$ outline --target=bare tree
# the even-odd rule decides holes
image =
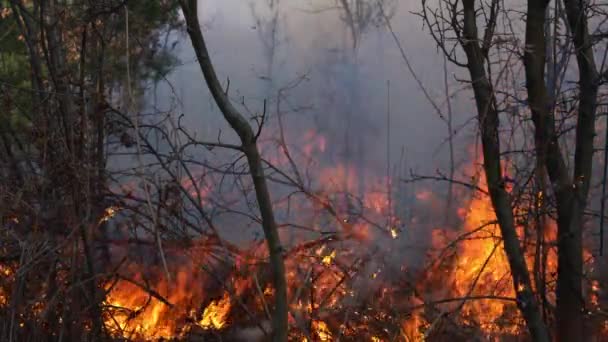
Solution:
[[[528,1],[524,60],[526,73],[526,85],[535,128],[536,157],[540,165],[546,169],[557,202],[558,228],[558,269],[556,297],[557,301],[556,316],[557,338],[561,341],[579,340],[584,334],[584,320],[585,304],[583,292],[583,221],[592,174],[592,167],[595,131],[595,116],[599,82],[591,40],[589,35],[586,9],[580,1],[564,0],[565,8],[579,70],[579,100],[576,130],[574,163],[572,177],[567,165],[565,152],[560,146],[559,137],[555,130],[555,114],[547,88],[545,76],[546,62],[546,41],[545,32],[547,8],[549,1]]]
[[[467,58],[467,66],[470,76],[475,97],[484,161],[484,169],[486,176],[490,195],[500,228],[505,250],[510,264],[514,287],[517,292],[518,306],[522,313],[532,336],[535,341],[549,341],[549,336],[532,289],[529,273],[516,231],[509,195],[505,188],[505,180],[502,173],[498,114],[493,86],[490,82],[485,70],[485,65],[488,59],[488,50],[492,40],[498,1],[492,1],[492,11],[483,38],[479,38],[477,26],[477,18],[474,0],[462,0],[463,10],[462,35],[459,39]]]
[[[560,10],[560,1],[556,2],[554,20],[559,21],[564,13],[568,33],[560,59],[556,60],[557,36],[549,34],[549,1],[531,1],[527,2],[525,22],[525,45],[523,49],[527,99],[534,127],[537,190],[539,199],[553,195],[556,204],[558,260],[556,300],[556,336],[558,340],[577,340],[584,336],[585,297],[583,292],[583,223],[591,181],[595,130],[595,116],[598,95],[599,73],[595,65],[593,47],[588,21],[589,14],[593,9],[575,1],[564,0],[564,11]],[[530,277],[513,218],[512,199],[505,187],[505,178],[501,165],[501,139],[499,114],[505,110],[499,103],[498,96],[517,99],[516,87],[508,94],[506,89],[499,88],[493,78],[500,79],[505,69],[496,70],[496,65],[506,65],[517,49],[513,20],[508,15],[511,10],[498,0],[487,4],[471,0],[445,1],[448,14],[432,9],[423,1],[423,19],[428,26],[433,37],[444,54],[453,64],[467,69],[475,99],[484,160],[484,168],[493,205],[501,230],[505,250],[509,260],[519,306],[534,340],[547,341],[549,337],[547,326],[548,320],[544,319],[537,301],[546,298],[544,281],[536,277],[536,295],[532,290]],[[568,119],[556,117],[556,102],[571,53],[569,42],[573,45],[579,71],[579,88],[574,98],[578,100],[574,161],[570,170],[567,135],[561,126]],[[543,245],[543,218],[536,226],[537,248]],[[538,250],[535,264],[547,263]],[[551,194],[546,193],[544,177],[549,177]],[[511,32],[497,32],[499,24],[510,28]],[[466,58],[462,61],[462,56],[456,48],[454,41],[461,47]],[[481,23],[485,25],[481,35],[477,26]],[[547,46],[552,46],[553,50],[547,55]],[[493,49],[498,50],[497,55],[490,54]],[[446,23],[450,30],[443,29]]]
[[[56,337],[77,340],[102,338],[104,331],[102,310],[103,290],[99,285],[104,273],[99,251],[99,236],[107,206],[107,138],[114,133],[109,129],[107,108],[111,95],[119,92],[119,79],[107,70],[121,67],[123,51],[121,16],[116,14],[125,3],[118,0],[92,4],[88,2],[34,1],[11,0],[0,3],[0,20],[7,33],[2,35],[1,67],[1,92],[6,114],[17,120],[2,117],[0,160],[8,160],[9,172],[0,185],[0,216],[6,231],[0,239],[3,276],[0,292],[6,291],[7,309],[0,310],[0,320],[7,323],[0,326],[0,339],[9,341],[30,339],[41,340]],[[143,80],[145,69],[141,60],[154,61],[152,50],[158,26],[142,25],[136,36],[142,45],[130,52],[139,60],[133,63],[134,83]],[[171,25],[171,12],[177,18],[177,9],[159,1],[154,4],[164,9],[158,17],[164,24]]]
[[[180,4],[186,20],[187,27],[200,67],[213,98],[227,121],[240,138],[242,144],[240,148],[247,158],[249,169],[254,185],[264,231],[269,252],[270,262],[273,274],[273,283],[275,287],[275,311],[273,315],[273,341],[287,341],[288,328],[287,319],[288,308],[287,303],[287,288],[285,276],[285,268],[283,260],[283,252],[274,215],[270,196],[257,143],[259,132],[255,133],[245,117],[234,107],[220,83],[211,61],[199,23],[198,19],[197,0],[181,0]]]
[[[499,6],[499,1],[492,1],[485,23],[486,27],[481,38],[478,29],[478,9],[474,0],[463,0],[460,5],[460,1],[447,2],[448,15],[429,13],[426,2],[423,1],[423,18],[429,26],[434,39],[451,62],[467,68],[471,81],[477,112],[478,125],[481,137],[484,167],[489,193],[496,215],[512,274],[513,286],[517,294],[518,306],[523,315],[532,336],[537,341],[549,341],[549,335],[534,294],[529,273],[517,233],[512,209],[510,196],[505,187],[505,178],[502,171],[499,126],[499,111],[494,86],[485,68],[491,66],[488,53],[492,43]],[[459,61],[455,49],[448,46],[447,32],[443,28],[443,22],[449,23],[455,39],[465,52],[466,62]]]

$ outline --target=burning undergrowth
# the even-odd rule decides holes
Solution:
[[[516,296],[484,178],[479,175],[476,163],[464,170],[472,181],[458,191],[452,215],[445,215],[441,196],[429,188],[415,193],[414,216],[406,217],[397,214],[403,204],[387,192],[394,182],[346,164],[328,166],[304,162],[317,171],[302,172],[292,167],[296,157],[308,160],[325,149],[324,138],[309,133],[304,135],[309,141],[298,155],[281,143],[282,153],[268,162],[270,179],[288,189],[274,191],[276,213],[281,223],[288,287],[290,339],[296,341],[410,341],[451,339],[470,340],[525,339],[526,330],[516,304]],[[123,195],[103,212],[98,222],[101,233],[96,238],[102,276],[96,282],[101,304],[99,313],[105,335],[118,340],[218,340],[246,341],[265,340],[271,331],[270,316],[274,299],[266,247],[262,239],[228,238],[225,233],[231,225],[236,232],[257,226],[254,201],[238,202],[238,198],[250,198],[251,194],[246,185],[229,192],[228,181],[202,172],[180,177],[180,183],[143,191],[154,196],[149,203],[141,193],[147,185],[129,185],[121,188]],[[29,255],[34,259],[2,263],[0,283],[0,309],[6,318],[12,312],[10,298],[18,290],[39,294],[10,321],[24,328],[41,325],[50,331],[60,330],[46,323],[55,315],[72,306],[75,297],[63,303],[48,297],[49,286],[55,286],[67,295],[74,284],[61,266],[61,255],[57,254],[58,266],[45,266],[56,273],[31,276],[21,289],[15,288],[15,279],[23,268],[36,260],[36,256],[58,253],[47,248],[42,242]],[[554,302],[554,288],[556,267],[555,226],[550,219],[545,220],[540,237],[532,227],[527,208],[543,200],[542,194],[524,194],[514,210],[535,289],[544,295],[539,299],[549,320]],[[599,283],[593,281],[589,286],[589,318],[595,318],[600,306],[598,299]],[[86,319],[83,329],[94,329],[94,322]],[[61,250],[66,259],[75,250]],[[7,223],[19,225],[19,219],[13,218]],[[594,261],[587,252],[589,270]],[[236,163],[231,171],[240,174]],[[306,177],[317,181],[305,182]]]
[[[174,278],[168,281],[161,266],[142,268],[140,264],[122,268],[128,276],[119,275],[107,286],[105,323],[114,336],[138,340],[156,338],[188,338],[202,335],[237,336],[245,329],[263,336],[264,331],[269,332],[268,322],[273,300],[273,293],[263,244],[240,250],[239,254],[225,253],[219,258],[197,254],[194,262],[170,263],[169,272]],[[372,260],[375,256],[354,252],[355,248],[326,239],[288,252],[286,259],[290,304],[290,322],[293,328],[292,337],[296,339],[333,340],[328,336],[356,339],[374,336],[388,338],[387,326],[398,327],[407,303],[395,304],[394,298],[407,297],[408,281],[406,271],[400,276],[388,275]],[[184,259],[170,254],[166,256],[171,260]]]
[[[324,137],[309,131],[304,134],[300,149],[288,148],[284,141],[271,141],[271,145],[278,146],[279,153],[270,154],[268,177],[277,185],[273,191],[277,218],[282,222],[281,235],[285,248],[285,258],[290,314],[291,338],[295,340],[373,339],[384,340],[400,336],[402,323],[407,315],[408,300],[395,304],[394,299],[413,297],[412,276],[401,263],[384,262],[400,254],[398,242],[402,223],[394,214],[386,190],[387,180],[366,174],[351,165],[339,163],[333,166],[322,166],[313,159],[324,152],[326,145]],[[185,213],[194,208],[209,213],[206,220],[208,231],[192,238],[162,240],[164,255],[159,255],[155,232],[134,230],[134,211],[146,209],[131,200],[139,189],[129,186],[128,195],[109,214],[116,215],[107,221],[105,246],[108,264],[115,265],[116,274],[104,283],[104,324],[111,336],[135,340],[158,339],[188,339],[200,337],[247,340],[262,339],[270,330],[270,314],[274,300],[265,244],[258,238],[248,239],[232,236],[228,228],[236,226],[234,231],[247,228],[256,209],[248,202],[238,201],[251,195],[246,186],[235,193],[226,177],[213,180],[213,174],[200,173],[180,180],[178,187],[190,201],[179,206]],[[295,169],[296,160],[298,165],[306,165],[311,171]],[[240,170],[238,165],[233,165],[235,173]]]
[[[284,234],[284,241],[292,241],[285,255],[289,288],[291,339],[303,341],[364,340],[375,341],[436,339],[446,335],[465,340],[473,336],[484,339],[498,339],[525,335],[525,326],[518,310],[508,264],[483,177],[474,178],[474,190],[459,193],[465,199],[455,210],[458,218],[456,226],[428,229],[427,222],[416,222],[416,217],[406,225],[393,216],[387,224],[386,217],[391,212],[386,195],[376,190],[357,200],[337,190],[334,179],[347,180],[338,186],[354,187],[354,171],[341,166],[322,170],[327,192],[315,194],[310,206],[301,204],[291,206],[319,236],[311,239],[310,232],[294,239]],[[273,300],[273,292],[267,267],[265,247],[261,242],[242,246],[223,246],[217,241],[200,240],[181,250],[182,256],[169,255],[167,259],[183,261],[170,263],[168,272],[175,278],[168,282],[160,263],[143,268],[156,273],[144,280],[138,263],[130,269],[131,280],[117,279],[106,296],[107,314],[105,321],[115,335],[135,339],[166,338],[189,338],[200,335],[249,340],[260,339],[268,332]],[[519,232],[526,250],[529,267],[535,277],[535,286],[542,289],[548,313],[552,304],[556,271],[555,228],[550,222],[544,227],[542,276],[538,272],[540,265],[535,264],[535,256],[539,248],[525,231],[525,211],[516,209],[520,222]],[[402,235],[427,234],[429,244],[425,266],[411,264],[407,259],[395,261],[394,254],[407,258],[401,250],[406,242]],[[435,210],[433,202],[440,201],[432,192],[422,191],[417,194],[418,210]],[[400,231],[402,226],[411,227],[409,231]],[[598,310],[596,302],[589,310]],[[200,243],[214,248],[201,248]]]

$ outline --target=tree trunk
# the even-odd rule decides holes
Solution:
[[[557,291],[557,323],[559,340],[564,341],[581,340],[584,336],[584,302],[582,286],[583,274],[583,248],[582,237],[583,217],[587,202],[592,168],[598,88],[598,74],[594,58],[591,41],[589,36],[586,13],[582,6],[586,3],[576,0],[564,0],[566,13],[570,30],[573,35],[573,40],[579,72],[579,103],[576,132],[576,139],[574,175],[570,189],[571,194],[565,208],[564,218],[560,218],[558,229],[558,268]]]
[[[282,249],[271,201],[256,140],[257,138],[252,128],[245,118],[232,104],[223,90],[212,65],[198,20],[197,9],[197,0],[180,0],[180,4],[186,20],[187,28],[189,34],[202,71],[208,87],[216,103],[220,109],[224,117],[238,135],[242,144],[241,149],[247,158],[250,172],[254,186],[262,220],[262,224],[268,248],[273,277],[273,284],[275,288],[275,310],[273,316],[273,341],[287,341],[288,331],[288,320],[287,289]]]
[[[534,341],[549,341],[549,335],[532,289],[529,273],[516,231],[509,195],[506,191],[501,169],[500,159],[499,120],[493,88],[487,77],[484,67],[485,58],[484,53],[479,43],[474,0],[463,0],[464,14],[462,45],[467,57],[467,65],[470,75],[474,92],[482,143],[484,162],[484,170],[493,207],[496,214],[511,272],[514,288],[517,294],[517,304],[526,322],[527,326]]]
[[[589,189],[589,180],[591,176],[597,88],[597,73],[588,35],[586,18],[577,1],[566,0],[566,9],[570,30],[574,35],[574,41],[579,69],[580,93],[580,103],[577,123],[574,177],[570,179],[564,157],[560,149],[556,132],[551,100],[548,96],[545,80],[546,48],[545,26],[548,1],[528,1],[528,9],[526,25],[526,49],[525,53],[526,83],[532,116],[535,127],[535,140],[537,157],[540,163],[544,164],[552,184],[557,203],[558,245],[558,271],[556,297],[557,339],[561,341],[571,341],[584,339],[584,300],[582,287],[583,265],[583,251],[582,234],[583,214]]]

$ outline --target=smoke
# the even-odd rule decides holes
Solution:
[[[243,342],[248,341],[258,342],[264,341],[265,336],[264,332],[272,332],[272,327],[270,321],[264,321],[259,323],[261,326],[256,326],[250,327],[240,328],[230,336],[234,341],[238,342],[243,341]],[[263,326],[264,331],[261,330]]]
[[[384,262],[390,265],[402,265],[405,258],[415,264],[422,260],[429,233],[407,221],[412,216],[407,211],[415,200],[415,189],[401,184],[401,178],[409,177],[410,169],[422,174],[448,168],[447,127],[435,111],[404,64],[403,58],[390,33],[380,19],[364,25],[366,31],[358,32],[356,47],[343,10],[324,1],[310,2],[215,0],[200,3],[199,15],[213,62],[220,77],[228,85],[231,98],[247,114],[260,114],[265,102],[269,120],[261,140],[263,151],[276,150],[274,139],[278,138],[277,113],[282,114],[287,143],[304,155],[309,136],[322,137],[324,146],[316,146],[308,163],[299,166],[319,170],[337,165],[346,165],[341,178],[329,181],[347,183],[354,177],[356,186],[346,188],[357,197],[370,189],[386,195],[386,183],[381,180],[389,173],[391,177],[391,195],[396,215],[405,221],[398,228],[402,234],[396,240],[386,236],[373,237],[374,244],[385,248]],[[210,96],[186,33],[172,37],[178,41],[178,57],[181,62],[167,78],[147,93],[147,111],[171,111],[192,136],[204,141],[238,143],[238,139],[226,123]],[[437,103],[444,103],[442,59],[428,33],[423,30],[421,20],[411,13],[419,10],[418,4],[393,1],[391,24],[420,80]],[[223,215],[218,221],[222,236],[235,243],[261,239],[261,229],[247,229],[240,215]],[[454,127],[459,127],[471,117],[469,98],[453,97]],[[198,149],[192,158],[221,161],[234,156],[228,152]],[[250,203],[241,202],[230,204],[235,212],[246,210]],[[280,187],[273,186],[272,193],[276,199],[287,194]],[[466,134],[456,138],[455,144],[471,140]],[[457,158],[468,158],[466,151],[456,151]],[[367,274],[378,271],[374,265]],[[278,210],[277,215],[280,221],[282,213]],[[219,193],[227,189],[215,188]]]
[[[356,51],[352,47],[352,41],[347,24],[341,19],[342,11],[324,1],[296,2],[278,2],[278,21],[274,35],[276,39],[273,59],[269,62],[268,49],[273,33],[268,31],[274,17],[265,1],[248,2],[232,0],[220,0],[201,2],[200,15],[213,61],[222,80],[230,79],[230,92],[234,99],[244,100],[250,109],[260,111],[263,99],[274,100],[277,91],[302,75],[307,75],[307,81],[288,92],[292,107],[310,108],[291,117],[286,124],[294,123],[300,128],[303,122],[322,130],[330,139],[328,153],[340,158],[353,158],[364,166],[385,168],[387,141],[387,98],[390,90],[390,152],[392,164],[396,164],[403,155],[407,169],[428,170],[446,166],[447,147],[441,143],[447,138],[447,130],[405,67],[403,60],[390,34],[383,25],[370,26],[361,36]],[[184,63],[169,77],[172,88],[159,86],[159,102],[172,103],[174,95],[179,99],[185,122],[200,135],[215,139],[218,129],[222,129],[227,140],[234,138],[210,99],[188,39],[185,35],[180,41],[180,58]],[[397,2],[395,13],[391,20],[393,27],[421,80],[438,102],[443,100],[441,58],[427,32],[423,31],[421,20],[410,12],[419,10],[417,3]],[[469,99],[463,99],[456,106],[455,113],[468,113],[460,110],[469,106]],[[456,127],[471,115],[466,114],[454,118]],[[271,76],[268,71],[271,62]]]

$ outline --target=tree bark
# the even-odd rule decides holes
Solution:
[[[273,284],[275,288],[275,310],[273,314],[273,341],[287,341],[288,331],[288,321],[287,290],[283,257],[283,252],[274,215],[270,196],[254,132],[251,126],[244,117],[232,104],[220,84],[211,61],[198,20],[197,9],[197,0],[179,0],[186,21],[187,29],[207,85],[216,103],[220,109],[225,119],[239,136],[242,144],[242,150],[247,159],[256,194],[262,220],[262,224],[269,253],[270,263],[273,275]]]
[[[558,222],[558,251],[557,308],[556,314],[559,340],[564,341],[581,340],[584,336],[584,302],[582,286],[583,276],[583,251],[582,232],[584,211],[586,207],[592,169],[598,87],[598,75],[588,29],[587,16],[582,6],[586,3],[578,0],[564,0],[566,13],[570,30],[573,35],[573,40],[579,73],[579,102],[577,122],[574,173],[570,193],[564,206],[564,218]]]
[[[529,0],[527,6],[524,60],[528,101],[530,107],[535,128],[535,147],[538,183],[542,184],[544,180],[544,170],[547,169],[553,184],[558,204],[563,202],[563,191],[567,191],[569,184],[566,165],[562,156],[554,130],[554,118],[552,114],[552,105],[545,82],[546,50],[546,20],[548,1],[544,0]],[[542,225],[537,225],[537,234],[543,234]],[[539,290],[544,288],[544,284],[540,284]],[[542,242],[542,236],[538,240]],[[542,293],[543,299],[546,294]],[[561,193],[558,189],[563,189]]]
[[[506,190],[501,168],[500,157],[499,120],[493,88],[486,74],[484,67],[485,55],[479,43],[474,0],[463,0],[464,19],[462,35],[460,42],[467,56],[467,66],[471,79],[474,92],[482,143],[484,162],[484,170],[493,207],[496,214],[511,272],[514,288],[517,294],[517,304],[526,322],[529,331],[534,341],[550,341],[548,332],[532,289],[529,273],[516,231],[509,195]]]
[[[552,108],[552,101],[548,94],[545,82],[546,46],[545,26],[548,1],[544,0],[535,1],[529,0],[528,5],[526,27],[526,48],[524,56],[528,97],[535,129],[535,142],[538,162],[545,166],[550,179],[557,202],[558,246],[558,268],[556,298],[557,337],[558,341],[571,341],[584,339],[584,302],[582,285],[583,269],[583,250],[582,235],[583,213],[586,205],[592,168],[593,142],[595,134],[595,114],[597,94],[597,73],[587,28],[587,21],[578,1],[565,0],[568,24],[574,35],[573,39],[579,69],[580,101],[577,120],[574,174],[571,180],[555,129],[555,120]]]

